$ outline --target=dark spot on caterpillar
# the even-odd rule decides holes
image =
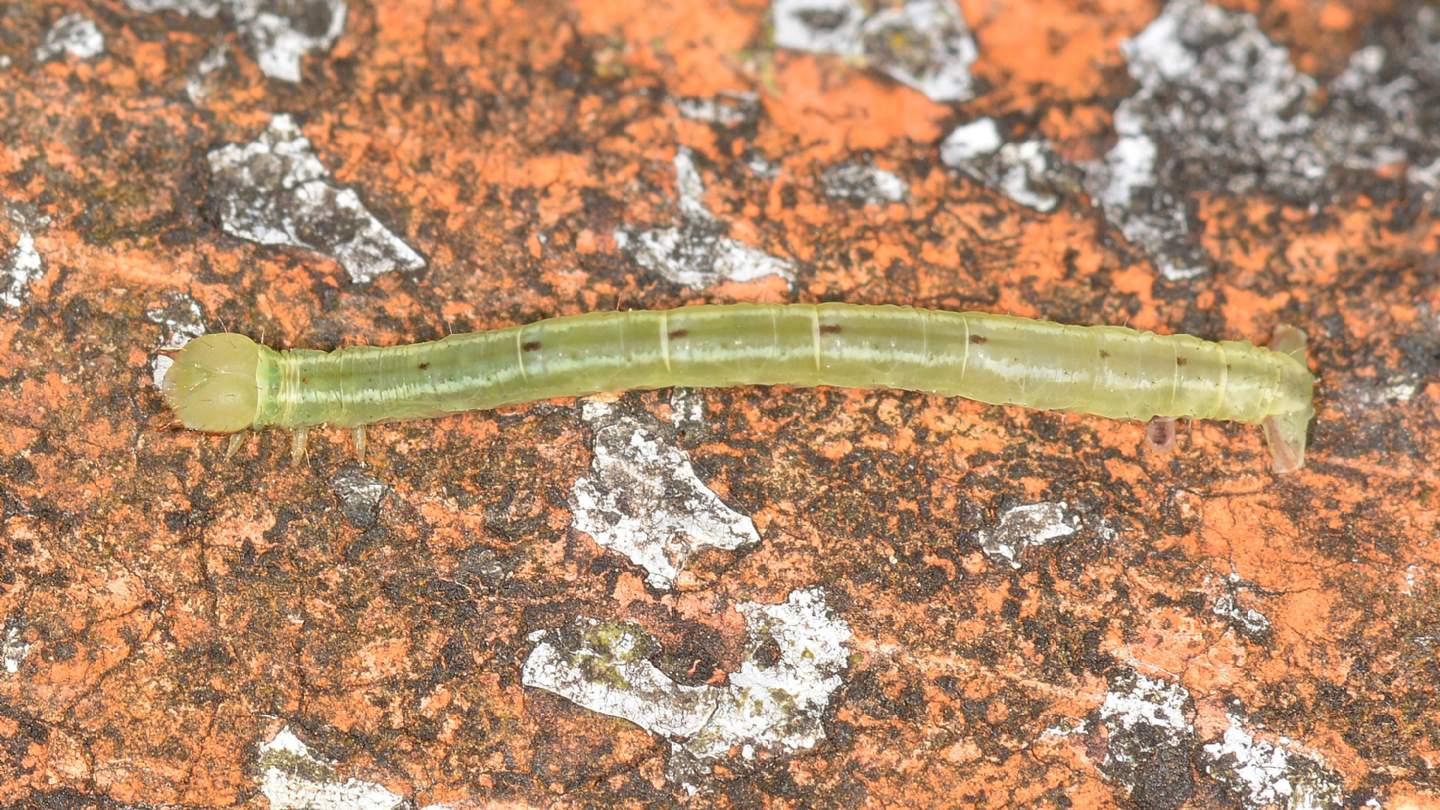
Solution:
[[[676,340],[684,338],[688,336],[688,330],[682,329],[678,329],[669,332],[667,336],[669,340]]]
[[[530,352],[537,351],[542,347],[542,343],[539,341],[528,341],[523,343],[521,347],[523,351]]]
[[[302,376],[301,379],[301,383],[303,384],[307,384],[310,382],[308,376]]]
[[[427,370],[430,366],[430,362],[423,362],[418,365],[419,370]]]
[[[1103,349],[1099,351],[1099,355],[1101,359],[1108,359],[1111,355],[1109,351]]]
[[[969,339],[970,343],[978,345],[987,343],[988,339],[983,336],[979,335],[971,335]]]
[[[820,325],[819,331],[823,334],[837,334],[841,332],[843,328],[839,325],[831,324]]]
[[[1177,366],[1184,366],[1187,362],[1186,358],[1181,357],[1177,357],[1175,362]]]

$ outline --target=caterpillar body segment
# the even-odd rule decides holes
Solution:
[[[207,334],[188,343],[162,386],[168,402],[187,428],[225,433],[271,425],[295,429],[321,424],[350,427],[615,390],[767,384],[909,389],[970,398],[989,403],[1074,411],[1127,419],[1190,417],[1263,424],[1277,472],[1303,465],[1306,429],[1312,417],[1312,377],[1304,362],[1304,333],[1283,327],[1272,350],[1239,341],[1209,342],[1187,335],[1159,335],[1116,326],[1075,326],[995,314],[832,303],[703,305],[670,310],[592,313],[554,318],[516,327],[449,336],[441,340],[389,348],[358,346],[327,352],[308,350],[275,351],[236,334]]]

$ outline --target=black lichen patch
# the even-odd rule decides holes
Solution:
[[[1186,717],[1195,710],[1187,693],[1177,685],[1145,677],[1127,669],[1112,675],[1105,705],[1100,709],[1100,718],[1106,727],[1107,737],[1106,755],[1100,769],[1122,787],[1129,799],[1141,807],[1174,810],[1184,805],[1195,794],[1195,779],[1190,762],[1196,743],[1193,726]]]

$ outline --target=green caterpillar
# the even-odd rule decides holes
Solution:
[[[590,313],[393,348],[358,346],[328,352],[298,349],[278,352],[235,333],[203,335],[181,349],[162,386],[165,398],[186,428],[226,434],[269,425],[296,429],[296,454],[303,453],[306,427],[325,424],[356,428],[357,449],[363,453],[363,425],[615,390],[766,384],[910,389],[1041,409],[1058,409],[1128,419],[1191,417],[1262,424],[1277,473],[1302,467],[1314,381],[1304,362],[1305,336],[1298,330],[1281,326],[1270,349],[1238,341],[1209,342],[1184,334],[1164,336],[1117,326],[1076,326],[995,314],[830,303],[703,305],[670,310]]]

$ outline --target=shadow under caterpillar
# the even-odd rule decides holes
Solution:
[[[1305,363],[1305,334],[1280,326],[1269,349],[1241,341],[1206,341],[1186,334],[1162,335],[1116,326],[1078,326],[996,314],[829,303],[702,305],[669,310],[588,313],[397,347],[352,346],[329,352],[300,349],[276,351],[235,333],[205,334],[181,348],[161,387],[167,401],[186,428],[223,434],[269,426],[295,429],[294,453],[303,455],[306,427],[323,424],[356,428],[357,450],[363,454],[363,425],[617,390],[769,384],[909,389],[1005,404],[1140,420],[1187,417],[1262,424],[1276,473],[1301,468],[1312,409],[1313,378]]]

